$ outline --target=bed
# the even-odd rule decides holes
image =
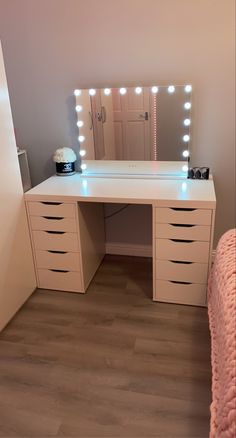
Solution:
[[[211,423],[210,426],[210,438],[236,438],[236,229],[227,232],[222,236],[217,247],[216,255],[209,279],[208,290],[208,309],[211,338],[212,383]]]

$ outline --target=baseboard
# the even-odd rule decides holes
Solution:
[[[152,246],[150,245],[138,245],[134,244],[118,243],[117,243],[110,242],[106,243],[106,254],[119,255],[133,256],[146,257],[152,257]]]

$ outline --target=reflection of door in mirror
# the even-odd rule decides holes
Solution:
[[[76,108],[78,113],[79,140],[86,141],[86,159],[107,160],[126,160],[181,161],[183,157],[183,151],[189,148],[190,107],[191,109],[190,97],[184,86],[162,87],[139,87],[104,89],[76,90],[80,93],[76,98],[78,104]]]

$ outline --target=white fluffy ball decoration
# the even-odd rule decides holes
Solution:
[[[75,162],[77,158],[75,153],[73,149],[67,147],[63,147],[56,150],[53,156],[53,161],[59,163],[64,163]]]

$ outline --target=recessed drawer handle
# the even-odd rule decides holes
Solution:
[[[50,220],[61,220],[65,218],[63,217],[55,217],[47,216],[43,216],[43,218]]]
[[[172,210],[177,211],[194,211],[197,209],[193,208],[171,208]]]
[[[62,203],[60,202],[51,202],[41,201],[42,204],[49,205],[62,205]]]
[[[63,273],[67,273],[70,271],[66,270],[52,269],[50,269],[50,271],[55,272]]]
[[[195,241],[193,240],[176,239],[170,239],[171,241],[179,243],[179,242],[186,243],[192,243]]]
[[[67,254],[67,251],[63,251],[51,250],[47,250],[47,252],[52,253],[63,254]]]
[[[168,281],[175,284],[183,284],[188,285],[193,284],[191,282],[177,281],[170,281],[172,280]]]
[[[172,263],[181,264],[193,264],[193,262],[189,261],[182,261],[168,260]]]
[[[45,230],[46,233],[53,234],[65,234],[65,232],[63,231],[49,231]]]
[[[170,223],[171,226],[178,227],[185,227],[183,228],[188,227],[193,227],[196,225],[188,224],[178,224]]]

